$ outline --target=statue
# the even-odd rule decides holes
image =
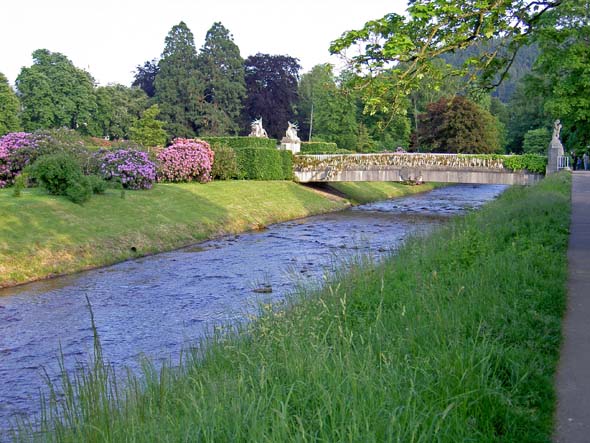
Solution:
[[[300,140],[297,134],[298,129],[297,125],[290,122],[288,122],[288,130],[287,128],[285,139],[290,141],[293,142],[299,142]]]
[[[265,130],[262,125],[262,118],[258,118],[260,119],[255,119],[251,124],[251,133],[248,135],[251,137],[268,138],[267,132]]]
[[[555,139],[559,140],[560,132],[562,126],[559,119],[554,122],[554,127],[553,134],[552,138]]]

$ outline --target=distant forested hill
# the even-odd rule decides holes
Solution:
[[[530,72],[535,61],[539,53],[538,47],[535,45],[521,47],[509,72],[509,76],[492,92],[492,96],[496,97],[504,103],[507,103],[514,92],[517,84],[520,79]],[[447,63],[458,67],[462,65],[464,61],[468,58],[477,56],[482,50],[482,46],[472,46],[468,48],[451,54],[446,54],[442,57]]]

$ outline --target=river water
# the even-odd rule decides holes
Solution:
[[[218,325],[241,321],[257,311],[257,303],[280,300],[300,284],[321,284],[322,279],[347,258],[368,254],[377,259],[395,249],[410,235],[425,233],[454,215],[476,208],[499,195],[506,186],[474,185],[456,185],[415,196],[369,204],[339,212],[274,225],[262,231],[221,238],[176,251],[130,261],[104,268],[0,291],[0,439],[17,417],[36,416],[40,408],[40,392],[47,391],[43,373],[55,380],[59,371],[58,355],[63,354],[66,367],[70,370],[79,362],[86,362],[92,354],[93,336],[86,296],[90,301],[105,358],[116,367],[136,368],[141,357],[177,360],[181,351]]]

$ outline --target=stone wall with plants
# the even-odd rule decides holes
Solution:
[[[547,160],[544,156],[531,154],[523,155],[494,155],[431,154],[423,153],[390,153],[386,154],[327,155],[300,155],[294,157],[294,170],[298,172],[304,172],[328,169],[345,171],[346,170],[364,170],[394,167],[411,168],[469,169],[494,170],[500,171],[504,170],[515,171],[525,170],[535,173],[544,173]]]

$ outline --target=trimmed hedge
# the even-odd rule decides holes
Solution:
[[[282,151],[275,148],[269,149],[250,147],[235,149],[238,165],[240,172],[239,178],[251,180],[292,180],[292,153],[289,151]]]
[[[339,149],[336,143],[330,142],[310,142],[301,142],[301,153],[314,155],[318,154],[340,154],[351,153],[353,152],[345,149]]]
[[[249,148],[262,148],[275,149],[278,143],[276,139],[254,137],[242,136],[236,136],[232,137],[199,137],[200,139],[208,142],[211,146],[214,149],[221,146],[230,147],[234,149]]]

